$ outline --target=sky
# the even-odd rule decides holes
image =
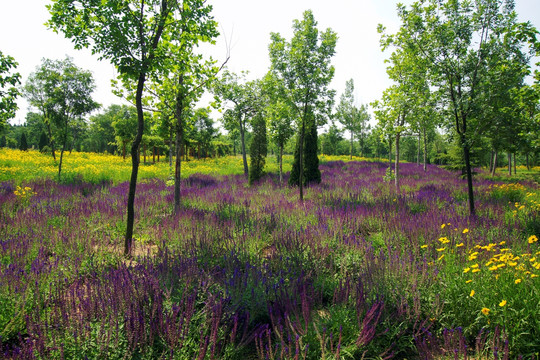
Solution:
[[[233,72],[249,71],[248,79],[261,78],[269,69],[268,46],[271,32],[278,32],[289,41],[292,35],[292,24],[294,19],[301,19],[304,10],[312,9],[320,31],[330,27],[338,36],[336,54],[332,60],[336,70],[330,87],[337,91],[336,103],[348,80],[353,78],[355,86],[355,98],[357,105],[369,103],[380,98],[384,89],[391,85],[386,73],[385,60],[389,54],[381,52],[379,42],[380,36],[377,32],[377,24],[383,24],[390,33],[396,32],[399,26],[395,0],[236,0],[207,0],[213,7],[213,15],[218,23],[221,34],[214,46],[203,46],[200,50],[221,63],[226,59],[227,43],[230,44],[230,58],[226,66]],[[15,58],[19,64],[16,71],[21,74],[23,84],[44,58],[62,59],[70,55],[78,67],[92,71],[96,82],[95,100],[106,107],[112,104],[122,104],[122,100],[112,94],[110,82],[117,75],[114,67],[106,61],[97,61],[97,55],[92,55],[89,50],[74,50],[72,43],[61,34],[56,34],[44,25],[49,15],[45,7],[49,0],[0,0],[0,51]],[[530,21],[540,29],[540,0],[515,0],[516,8],[520,21]],[[29,107],[22,97],[18,102],[20,108],[15,118],[11,120],[12,124],[23,124]],[[400,0],[405,5],[413,4],[413,0]]]

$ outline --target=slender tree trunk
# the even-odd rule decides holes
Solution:
[[[489,165],[489,170],[490,174],[492,172],[493,164],[494,154],[494,150],[492,149],[491,151]]]
[[[426,173],[427,169],[427,138],[426,129],[424,126],[423,133],[423,143],[424,147],[423,152],[423,159],[424,165],[423,163],[423,168]]]
[[[463,147],[465,163],[467,179],[468,189],[468,195],[469,203],[470,215],[474,216],[475,214],[475,206],[474,201],[473,184],[472,171],[470,161],[470,150],[468,146],[467,145],[463,145]],[[465,142],[463,138],[462,140],[462,144],[465,144]]]
[[[511,153],[507,153],[508,165],[508,171],[510,177],[512,174],[512,160]]]
[[[389,151],[388,158],[389,162],[389,166],[391,167],[392,159],[392,140],[390,136],[388,140]]]
[[[125,160],[126,156],[126,144],[124,140],[123,142],[123,160]]]
[[[144,113],[142,103],[142,96],[144,85],[146,78],[145,73],[141,71],[138,80],[136,95],[136,103],[138,123],[137,133],[131,147],[132,169],[129,188],[127,208],[127,222],[124,249],[124,255],[130,258],[131,254],[134,222],[134,205],[137,181],[140,160],[138,154],[144,130]]]
[[[398,192],[399,190],[399,168],[400,148],[400,138],[401,134],[397,132],[395,139],[395,167],[394,171],[395,183],[395,187]]]
[[[184,99],[183,91],[178,90],[176,97],[176,103],[175,112],[176,124],[175,128],[176,132],[175,137],[175,145],[176,153],[175,170],[174,193],[174,213],[178,215],[180,211],[181,199],[180,193],[181,189],[181,164],[184,141],[183,136],[183,121]],[[182,89],[184,77],[180,74],[179,79],[179,89]]]
[[[282,185],[283,181],[283,154],[284,144],[282,144],[280,145],[279,158],[279,173],[280,185]]]
[[[241,139],[241,145],[243,161],[244,173],[245,177],[248,179],[249,175],[246,150],[245,141],[245,125],[242,118],[242,115],[240,114],[238,119],[239,123]]]
[[[516,158],[516,154],[514,151],[513,158],[514,174],[515,175],[517,175],[517,167]]]
[[[419,131],[418,136],[418,140],[417,157],[417,165],[420,165],[420,161],[421,147],[421,134]]]
[[[494,151],[493,164],[491,174],[492,177],[495,176],[496,171],[497,167],[498,154],[496,150]]]
[[[528,171],[530,170],[529,155],[528,151],[526,154],[526,167]]]
[[[350,145],[350,160],[352,160],[353,152],[353,139],[354,139],[352,130],[351,129]]]
[[[66,146],[66,142],[64,142],[64,143],[61,150],[59,163],[58,172],[58,181],[62,180],[61,179],[61,173],[63,161],[63,155],[65,151]]]
[[[156,149],[154,145],[152,149],[153,159],[153,164],[155,164],[156,160],[155,162],[156,158]]]

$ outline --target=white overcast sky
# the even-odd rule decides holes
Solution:
[[[379,23],[384,24],[393,33],[399,28],[395,0],[240,0],[208,0],[214,6],[213,15],[218,22],[222,34],[213,48],[207,50],[218,62],[226,56],[225,36],[231,45],[231,57],[228,64],[230,70],[236,72],[247,70],[250,78],[262,77],[269,68],[268,47],[271,32],[279,32],[288,40],[292,34],[292,23],[294,19],[301,19],[304,11],[311,8],[321,31],[329,27],[338,34],[336,54],[332,61],[336,69],[335,77],[331,85],[337,92],[337,102],[347,79],[354,79],[356,100],[358,104],[368,103],[379,98],[383,90],[390,85],[385,71],[386,65],[384,61],[387,54],[382,53],[379,46],[379,35],[376,30]],[[41,62],[42,58],[63,59],[67,55],[73,57],[76,66],[93,71],[97,86],[93,97],[105,107],[122,101],[111,93],[110,80],[115,77],[114,67],[105,61],[100,61],[87,50],[75,51],[70,41],[46,28],[43,24],[49,19],[45,6],[50,0],[0,0],[0,49],[4,54],[13,56],[19,64],[17,71],[21,74],[23,83]],[[540,0],[515,0],[520,21],[530,21],[540,29]],[[24,122],[28,106],[24,99],[19,99],[20,109],[11,123],[20,124]],[[405,4],[411,4],[413,0],[401,0]]]

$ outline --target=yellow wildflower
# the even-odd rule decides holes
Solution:
[[[518,284],[522,282],[522,279],[519,278],[515,280],[515,284]]]
[[[422,245],[421,248],[427,248],[428,247],[427,243],[426,245]]]
[[[474,269],[473,268],[472,273],[480,272],[482,270],[478,269]]]
[[[447,224],[442,224],[441,227],[441,229],[444,229],[446,225]]]
[[[470,271],[470,268],[468,267],[464,269],[463,272],[464,273],[466,273]]]
[[[506,244],[506,241],[502,241],[498,244],[501,246]]]
[[[536,235],[531,235],[528,239],[528,243],[531,244],[539,240],[538,239],[536,236]]]
[[[468,233],[470,231],[468,230],[470,229],[466,228],[461,232],[464,234]]]
[[[445,250],[447,248],[445,247],[441,248],[437,248],[436,251],[440,252]]]
[[[445,255],[443,253],[437,260],[439,261],[443,259]]]
[[[464,246],[464,243],[463,242],[458,244],[457,243],[456,247],[460,247]]]
[[[471,283],[472,282],[471,278],[470,280],[468,280],[464,283]]]
[[[475,295],[475,291],[473,290],[472,289],[469,296],[472,297]]]
[[[500,307],[504,307],[507,303],[507,301],[506,300],[502,300],[499,304]]]
[[[489,314],[490,310],[490,309],[485,307],[483,308],[482,308],[481,312],[485,315],[487,316]]]

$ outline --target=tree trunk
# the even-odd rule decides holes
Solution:
[[[249,175],[248,167],[246,150],[245,141],[245,128],[244,123],[242,117],[242,115],[237,115],[239,116],[238,118],[240,130],[241,140],[241,147],[243,160],[244,174],[245,178],[247,179]]]
[[[526,154],[526,167],[529,172],[530,170],[529,155],[528,151]]]
[[[513,158],[514,174],[515,175],[517,175],[517,169],[516,158],[516,154],[514,151]]]
[[[493,164],[494,154],[494,150],[491,150],[490,158],[489,163],[489,170],[490,174],[492,172]]]
[[[397,133],[395,139],[395,167],[394,171],[395,183],[395,187],[398,192],[399,190],[399,168],[400,148],[400,133]]]
[[[508,168],[509,176],[513,175],[512,174],[512,160],[511,153],[507,153],[508,164]]]
[[[352,160],[353,150],[353,138],[354,140],[352,129],[351,131],[350,146],[350,160]]]
[[[280,185],[282,185],[283,181],[283,152],[284,144],[281,144],[280,146],[279,159],[279,173]]]
[[[423,163],[423,168],[426,173],[427,169],[427,138],[426,129],[424,126],[423,133],[423,143],[424,147],[423,152],[423,159],[424,165]]]
[[[123,140],[123,160],[125,160],[126,154],[126,144]]]
[[[156,160],[155,162],[156,158],[156,149],[154,145],[152,149],[153,159],[153,164],[155,164]]]
[[[473,190],[473,186],[472,171],[470,161],[470,150],[468,146],[467,145],[463,145],[463,147],[465,163],[467,179],[468,189],[468,195],[469,203],[470,215],[474,216],[475,214],[474,195]],[[462,140],[462,144],[466,144],[463,138]]]
[[[138,154],[144,130],[144,113],[142,103],[142,95],[146,78],[145,73],[141,71],[138,80],[136,95],[136,103],[138,123],[137,133],[131,147],[132,169],[129,188],[127,208],[127,222],[124,249],[124,254],[127,258],[131,256],[132,241],[134,222],[134,205],[137,181],[140,160]]]
[[[61,179],[61,174],[63,159],[63,155],[65,151],[66,145],[65,141],[62,147],[59,161],[58,174],[58,181],[62,180]]]
[[[495,176],[496,171],[497,167],[498,154],[497,151],[494,151],[493,164],[491,174],[492,177]]]
[[[172,167],[173,149],[173,140],[172,142],[173,137],[171,133],[171,135],[169,145],[169,167],[172,172]]]
[[[418,136],[418,140],[417,157],[417,165],[420,165],[420,161],[421,145],[421,134],[419,131]]]

